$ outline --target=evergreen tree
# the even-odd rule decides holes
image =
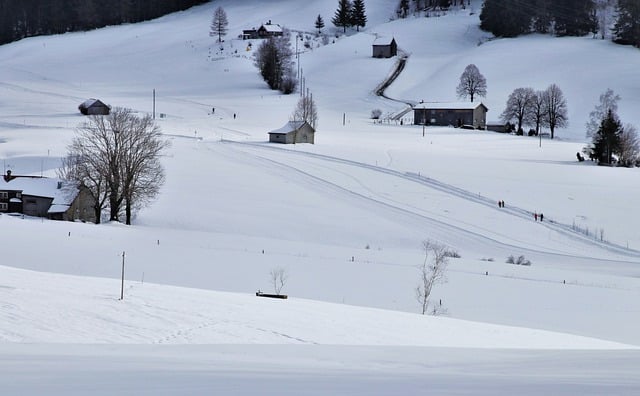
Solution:
[[[396,14],[401,18],[406,18],[407,15],[409,11],[410,6],[409,4],[409,0],[400,0],[400,1],[396,10]]]
[[[485,0],[483,4],[480,16],[481,23],[480,26],[482,30],[488,31],[498,37],[515,37],[521,34],[529,32],[529,26],[531,22],[531,7],[518,6],[514,6],[512,1],[508,0]],[[528,1],[532,0],[524,0],[523,2]]]
[[[228,27],[228,21],[226,13],[222,7],[218,7],[214,12],[212,19],[211,25],[210,36],[218,36],[218,42],[222,42],[222,37],[225,36],[228,30],[227,25]]]
[[[325,27],[324,21],[321,15],[319,13],[315,22],[315,28],[318,30],[318,34],[320,34],[322,29]]]
[[[617,9],[618,17],[613,30],[614,37],[614,41],[620,44],[631,45],[640,48],[640,1],[636,0],[618,0],[618,5]]]
[[[351,10],[351,25],[356,27],[358,32],[360,27],[365,27],[367,20],[365,13],[365,9],[364,0],[354,0]]]
[[[555,31],[558,36],[581,36],[589,33],[593,33],[597,32],[597,22],[595,10],[595,5],[593,0],[565,0],[563,1],[554,1],[550,8],[552,18],[555,23]]]
[[[339,5],[331,22],[337,27],[342,27],[344,32],[346,33],[346,28],[351,26],[351,13],[352,5],[349,0],[339,0]]]
[[[616,115],[612,110],[609,110],[606,115],[602,120],[599,128],[593,140],[594,148],[594,153],[599,162],[603,164],[611,164],[613,159],[613,154],[619,151],[620,147],[620,137],[622,130],[621,124]]]

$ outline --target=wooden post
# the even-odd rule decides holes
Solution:
[[[123,250],[122,255],[122,264],[121,283],[121,295],[120,300],[123,300],[124,284],[125,265],[125,253]]]

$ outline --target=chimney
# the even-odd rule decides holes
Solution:
[[[6,173],[6,175],[4,177],[5,181],[8,182],[11,180],[12,180],[11,174],[11,170],[7,170]]]

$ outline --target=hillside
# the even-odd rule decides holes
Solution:
[[[12,394],[127,394],[281,393],[284,382],[293,394],[361,393],[378,394],[417,393],[429,385],[446,393],[513,394],[515,389],[530,389],[530,394],[634,394],[640,387],[636,374],[640,365],[640,235],[633,197],[640,193],[639,169],[604,168],[574,160],[585,141],[583,124],[601,93],[610,88],[621,95],[619,117],[640,127],[640,78],[633,67],[638,50],[592,39],[537,36],[495,41],[477,28],[479,4],[438,17],[388,21],[394,5],[382,0],[367,0],[368,27],[321,45],[308,34],[311,47],[300,54],[300,67],[320,110],[316,145],[268,145],[266,133],[285,124],[299,97],[270,91],[257,73],[246,41],[235,38],[243,30],[271,20],[297,31],[311,32],[318,13],[328,24],[336,8],[335,0],[220,1],[144,23],[25,40],[0,47],[0,159],[13,174],[54,175],[77,125],[85,119],[77,111],[78,104],[91,97],[144,114],[150,112],[155,89],[157,122],[172,145],[163,159],[168,179],[158,200],[138,214],[133,225],[67,223],[0,215],[3,232],[0,274],[0,358],[5,376],[0,376],[0,387]],[[395,59],[372,59],[371,44],[377,35],[393,36],[409,56],[407,66],[385,94],[400,100],[453,100],[459,76],[466,65],[474,62],[487,78],[489,119],[497,119],[511,90],[528,84],[538,89],[557,82],[569,102],[570,127],[558,131],[555,141],[441,127],[424,128],[406,123],[375,124],[368,118],[373,108],[395,114],[406,105],[375,96],[373,91],[394,67]],[[414,292],[424,258],[420,243],[428,238],[449,245],[462,255],[450,261],[446,283],[434,287],[433,301],[442,302],[445,316],[421,316]],[[286,301],[258,299],[256,290],[270,291],[269,271],[279,267],[287,270]],[[221,46],[208,35],[211,14],[220,5],[229,15],[229,35]],[[126,252],[125,300],[119,301],[122,252]],[[506,265],[508,255],[525,255],[532,266]],[[114,373],[124,381],[118,386],[105,378]],[[533,212],[545,214],[545,222],[534,221]]]

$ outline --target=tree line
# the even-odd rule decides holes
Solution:
[[[52,0],[0,0],[0,45],[33,36],[64,33],[74,31],[84,31],[111,25],[126,23],[133,23],[151,19],[207,2],[206,0]]]
[[[498,37],[514,37],[525,34],[532,33],[554,34],[558,36],[580,36],[591,34],[595,36],[599,33],[602,38],[610,36],[613,41],[622,44],[629,44],[640,48],[640,2],[636,0],[519,0],[485,0],[480,14],[481,28],[492,33]]]

